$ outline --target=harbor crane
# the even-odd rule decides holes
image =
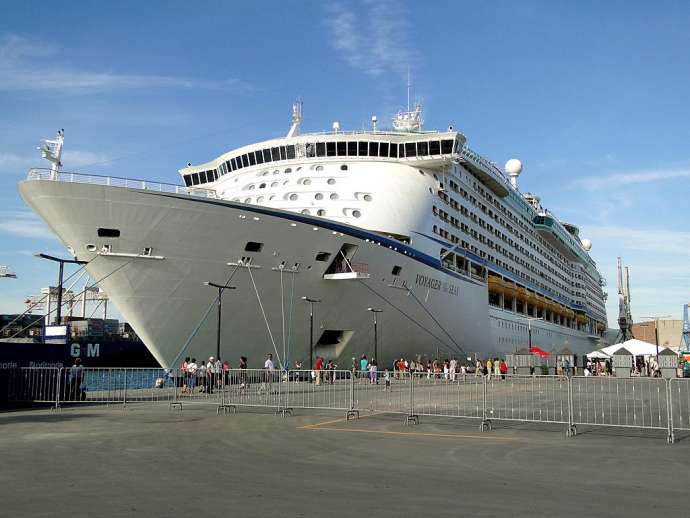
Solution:
[[[12,278],[16,279],[17,277],[15,272],[14,272],[7,266],[0,265],[0,278]]]
[[[680,345],[682,350],[686,351],[690,351],[690,322],[688,312],[688,308],[689,304],[684,304],[683,309],[683,326]]]
[[[618,321],[619,329],[615,343],[622,343],[634,337],[632,331],[631,301],[629,283],[629,271],[627,266],[623,267],[621,257],[617,257],[618,277],[619,313]]]

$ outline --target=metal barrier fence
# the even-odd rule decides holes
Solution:
[[[675,431],[690,431],[690,379],[541,376],[512,375],[485,377],[389,371],[367,372],[336,370],[292,370],[286,371],[258,369],[202,370],[193,373],[176,370],[120,368],[21,368],[12,370],[7,378],[8,401],[47,403],[57,409],[66,404],[101,404],[126,406],[137,403],[164,403],[181,409],[184,404],[198,403],[216,406],[218,412],[236,412],[239,407],[264,407],[286,416],[295,408],[345,411],[347,418],[358,417],[360,412],[391,413],[405,415],[405,423],[418,422],[419,416],[456,417],[478,419],[482,430],[491,429],[494,421],[510,421],[566,424],[566,435],[576,435],[578,425],[665,430],[669,444],[675,441]]]

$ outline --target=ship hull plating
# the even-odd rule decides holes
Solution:
[[[478,356],[482,358],[510,352],[527,345],[526,321],[518,314],[489,307],[486,283],[442,269],[437,259],[394,241],[363,230],[315,217],[225,201],[134,189],[47,181],[23,181],[19,187],[22,197],[80,259],[90,261],[86,270],[96,279],[163,367],[174,367],[185,356],[207,357],[216,353],[216,290],[202,284],[206,281],[237,287],[223,294],[221,357],[235,364],[240,355],[248,356],[251,366],[262,365],[264,354],[273,353],[277,360],[309,364],[310,338],[309,306],[301,297],[317,299],[313,324],[314,354],[335,359],[341,368],[350,367],[353,358],[374,353],[374,329],[371,308],[383,310],[378,316],[378,362],[387,367],[395,357]],[[532,326],[540,335],[532,342],[547,350],[567,347],[579,354],[593,349],[585,333],[542,321]],[[358,273],[325,280],[325,273],[344,245],[350,254],[349,259]],[[119,237],[99,237],[98,228],[119,231]]]

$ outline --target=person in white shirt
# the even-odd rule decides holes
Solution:
[[[196,385],[196,377],[198,369],[198,365],[195,358],[192,358],[191,362],[187,366],[187,372],[189,377],[188,388],[190,393],[193,393],[194,389]]]
[[[457,362],[457,361],[455,358],[451,359],[449,369],[450,367],[450,375],[451,381],[455,381],[456,380]]]
[[[212,394],[216,384],[217,378],[216,366],[215,357],[211,356],[208,361],[206,365],[206,383],[207,387],[206,392]]]
[[[273,354],[269,353],[266,360],[264,365],[264,369],[271,371],[275,370],[274,369],[274,364],[272,359],[272,355]]]
[[[271,353],[268,353],[264,365],[264,370],[266,371],[264,374],[264,380],[260,387],[259,391],[260,393],[265,391],[270,394],[272,388],[271,385],[273,373],[275,369]]]

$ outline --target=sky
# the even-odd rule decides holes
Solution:
[[[202,163],[234,148],[287,133],[292,103],[298,96],[304,103],[304,131],[326,131],[336,119],[344,130],[367,127],[374,113],[382,124],[406,104],[407,69],[411,68],[412,98],[424,104],[424,129],[444,129],[451,125],[466,134],[469,146],[499,164],[516,157],[524,163],[519,189],[539,194],[544,206],[563,220],[580,225],[582,236],[594,242],[591,254],[607,281],[609,326],[614,327],[617,316],[616,257],[630,267],[633,317],[682,315],[682,305],[690,301],[690,233],[687,208],[690,197],[690,59],[690,3],[680,2],[591,1],[395,2],[389,0],[240,2],[70,1],[47,6],[39,2],[0,0],[0,201],[0,265],[9,265],[18,279],[0,279],[0,313],[22,311],[24,298],[57,281],[56,265],[33,257],[37,251],[68,256],[63,246],[23,203],[15,188],[31,167],[45,167],[35,148],[58,129],[65,128],[64,170],[179,183],[178,169],[188,162]]]

